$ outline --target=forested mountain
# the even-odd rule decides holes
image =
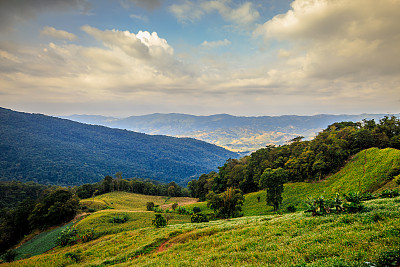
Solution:
[[[116,128],[126,129],[149,134],[158,134],[184,137],[191,137],[224,147],[233,151],[238,151],[243,152],[256,150],[263,147],[268,144],[281,145],[297,136],[303,136],[307,139],[311,139],[320,131],[335,122],[342,121],[360,121],[364,119],[373,119],[378,120],[385,116],[381,114],[338,115],[293,116],[295,115],[277,116],[240,117],[224,114],[205,116],[198,116],[183,114],[176,114],[153,114],[141,116],[133,116],[125,118],[117,118],[92,115],[75,115],[64,117],[73,120],[85,123],[100,125]]]
[[[37,114],[29,114],[0,108],[0,180],[8,180],[33,181],[44,184],[73,185],[98,182],[107,175],[113,175],[118,172],[122,172],[124,178],[134,177],[155,179],[164,182],[175,181],[185,185],[189,179],[202,173],[214,170],[229,158],[236,158],[237,154],[211,144],[188,138],[178,138],[163,136],[152,136],[125,130],[115,129],[99,126],[88,125],[63,119]]]

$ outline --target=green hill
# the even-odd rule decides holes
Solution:
[[[276,214],[271,213],[272,208],[265,205],[265,191],[246,194],[243,209],[244,217],[197,224],[187,223],[191,220],[189,215],[170,214],[172,218],[166,228],[155,228],[150,224],[155,214],[144,210],[145,203],[151,201],[160,206],[178,202],[189,210],[195,206],[201,207],[204,212],[208,212],[204,202],[188,204],[195,199],[146,196],[121,192],[116,192],[80,201],[83,205],[107,209],[93,213],[76,224],[76,228],[82,231],[91,229],[101,237],[92,241],[62,248],[58,247],[42,255],[4,265],[5,266],[130,266],[187,266],[372,266],[365,262],[371,262],[380,266],[387,266],[384,262],[396,258],[400,260],[400,197],[389,199],[377,199],[364,202],[366,208],[363,212],[354,214],[332,214],[328,216],[312,217],[310,213],[303,212]],[[320,182],[310,183],[293,183],[285,185],[283,208],[289,204],[296,204],[298,208],[304,208],[303,203],[308,197],[333,196],[336,192],[347,193],[354,191],[377,193],[386,188],[399,188],[392,180],[393,176],[400,169],[400,151],[395,149],[383,149],[371,148],[357,154],[337,173]],[[120,224],[111,222],[114,217],[127,217],[127,222]]]
[[[0,180],[34,181],[42,184],[75,185],[98,182],[107,175],[113,175],[118,172],[122,172],[125,178],[148,178],[164,182],[174,181],[186,185],[188,180],[205,172],[215,170],[228,158],[234,158],[238,155],[220,147],[190,138],[178,138],[163,136],[153,136],[125,130],[107,128],[102,126],[88,125],[67,120],[38,114],[29,114],[0,108]]]
[[[62,248],[57,248],[46,254],[4,265],[5,266],[364,266],[365,262],[381,262],[393,255],[399,257],[400,227],[400,198],[393,199],[379,199],[366,202],[367,212],[355,214],[333,215],[326,217],[314,217],[300,212],[291,214],[243,217],[229,220],[220,220],[207,223],[195,224],[190,223],[169,225],[165,228],[149,227],[107,235],[90,242]]]

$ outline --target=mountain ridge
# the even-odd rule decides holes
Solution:
[[[310,116],[298,115],[266,116],[236,116],[228,114],[217,114],[204,116],[179,113],[154,113],[150,114],[120,118],[92,115],[80,115],[62,116],[65,118],[91,124],[97,124],[115,128],[126,129],[149,134],[158,134],[181,137],[189,137],[197,139],[220,146],[235,152],[247,152],[256,150],[269,144],[281,145],[297,136],[303,136],[307,139],[311,139],[317,133],[331,124],[340,121],[360,121],[363,119],[372,119],[379,120],[388,114],[370,114],[366,113],[355,115],[344,114],[340,115],[320,114]]]
[[[238,157],[238,154],[226,150],[222,148],[196,139],[171,137],[159,135],[150,135],[124,130],[85,124],[65,119],[38,114],[33,114],[13,111],[8,109],[0,108],[0,174],[0,180],[10,180],[14,179],[24,181],[32,180],[43,184],[73,185],[99,181],[107,175],[112,175],[121,171],[125,177],[148,178],[164,182],[169,182],[174,180],[179,183],[185,185],[188,180],[205,172],[215,170],[230,157]]]

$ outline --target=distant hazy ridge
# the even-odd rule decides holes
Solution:
[[[233,151],[245,152],[256,150],[268,144],[283,144],[287,141],[297,136],[303,136],[307,139],[311,139],[318,132],[334,122],[347,121],[351,121],[356,122],[366,118],[378,120],[386,114],[335,115],[295,116],[296,115],[274,116],[246,117],[240,117],[224,114],[205,116],[196,116],[192,115],[171,113],[172,114],[154,114],[139,116],[133,116],[120,119],[112,117],[107,117],[95,115],[74,115],[62,117],[80,122],[97,125],[101,125],[116,128],[125,129],[148,134],[158,134],[182,137],[190,137],[218,145]]]

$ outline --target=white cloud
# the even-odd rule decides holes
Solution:
[[[75,34],[62,30],[57,30],[53,27],[51,27],[47,26],[43,28],[40,33],[42,35],[50,36],[54,38],[60,39],[64,39],[72,41],[73,40],[77,39],[77,37]]]
[[[227,21],[236,25],[246,26],[251,24],[255,22],[260,16],[259,12],[255,9],[253,4],[250,2],[245,2],[239,5],[229,0],[220,0],[194,1],[184,0],[179,4],[174,4],[170,6],[170,12],[177,18],[179,22],[184,23],[192,23],[197,21],[201,19],[204,15],[209,14],[213,12],[217,12]]]
[[[207,42],[209,41],[205,41],[200,45],[207,48],[213,48],[217,47],[226,46],[230,45],[231,43],[229,40],[225,39],[223,40],[215,41]]]
[[[145,16],[141,15],[132,14],[131,13],[130,18],[137,20],[141,20],[147,22],[148,20],[149,19]]]

